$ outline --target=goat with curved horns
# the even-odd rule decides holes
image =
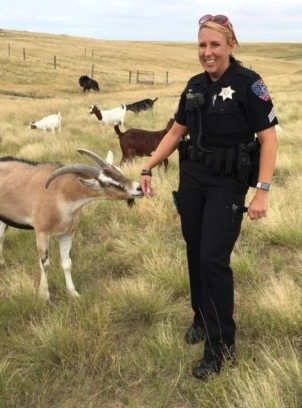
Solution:
[[[127,200],[131,205],[135,198],[142,198],[143,194],[139,183],[125,177],[117,168],[112,165],[113,157],[112,152],[108,152],[107,159],[103,159],[95,153],[85,149],[77,149],[80,153],[85,154],[94,159],[98,166],[93,166],[81,163],[63,166],[59,163],[41,163],[10,157],[0,158],[0,264],[5,265],[3,254],[3,243],[6,230],[8,226],[25,229],[34,229],[39,257],[41,272],[39,295],[48,301],[50,297],[47,276],[47,268],[49,264],[49,244],[52,237],[58,236],[62,266],[65,276],[66,287],[70,295],[75,297],[79,295],[73,283],[71,272],[72,262],[70,256],[72,241],[80,220],[80,215],[82,207],[95,200]]]

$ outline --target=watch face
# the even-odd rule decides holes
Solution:
[[[266,190],[270,190],[270,184],[268,183],[261,183],[261,189]]]

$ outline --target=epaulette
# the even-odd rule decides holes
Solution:
[[[186,87],[185,87],[184,91],[187,91],[191,89],[197,89],[201,90],[206,91],[207,87],[207,78],[205,74],[206,73],[200,73],[190,78],[189,82],[188,82]]]
[[[259,75],[254,71],[243,66],[238,64],[236,68],[237,73],[238,73],[243,76],[250,78],[252,80],[256,78],[259,78]]]

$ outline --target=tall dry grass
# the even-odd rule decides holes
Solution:
[[[121,407],[144,408],[221,408],[294,408],[302,406],[301,269],[301,159],[301,61],[300,44],[242,44],[235,54],[247,66],[251,66],[263,76],[270,90],[283,131],[278,134],[279,152],[267,219],[252,223],[246,217],[232,258],[235,280],[238,366],[233,369],[227,366],[218,378],[207,383],[200,383],[191,377],[191,364],[202,355],[202,346],[186,346],[183,335],[192,318],[184,243],[180,231],[179,218],[173,204],[171,193],[178,185],[178,153],[171,155],[168,173],[155,168],[153,182],[156,195],[152,200],[140,199],[131,210],[122,202],[95,202],[85,207],[72,251],[74,283],[81,294],[79,300],[67,297],[56,241],[50,247],[51,267],[49,276],[51,303],[46,305],[36,294],[39,278],[39,268],[33,232],[9,229],[4,246],[7,267],[0,270],[0,407],[117,408]],[[125,127],[162,129],[177,107],[178,98],[188,78],[200,70],[195,43],[182,43],[110,41],[2,30],[0,34],[0,59],[1,67],[0,90],[1,112],[0,131],[2,155],[14,155],[34,160],[61,161],[65,163],[90,161],[75,151],[81,147],[93,150],[104,156],[110,148],[118,165],[121,155],[117,137],[112,128],[100,126],[95,116],[89,115],[89,105],[94,103],[106,109],[147,97],[159,97],[152,111],[126,115]],[[28,129],[30,121],[58,111],[62,113],[62,132],[55,135]],[[102,92],[84,94],[78,84],[79,75],[91,73],[92,64]],[[155,85],[129,84],[129,72],[139,69],[155,72]],[[137,180],[145,159],[138,158],[132,163],[124,166],[124,172]],[[169,72],[169,86],[165,84],[166,72]],[[53,68],[54,55],[58,66]]]

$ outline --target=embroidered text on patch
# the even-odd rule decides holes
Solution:
[[[261,79],[260,79],[253,83],[251,88],[254,94],[261,99],[265,101],[271,101],[271,98],[267,88],[263,80]]]

